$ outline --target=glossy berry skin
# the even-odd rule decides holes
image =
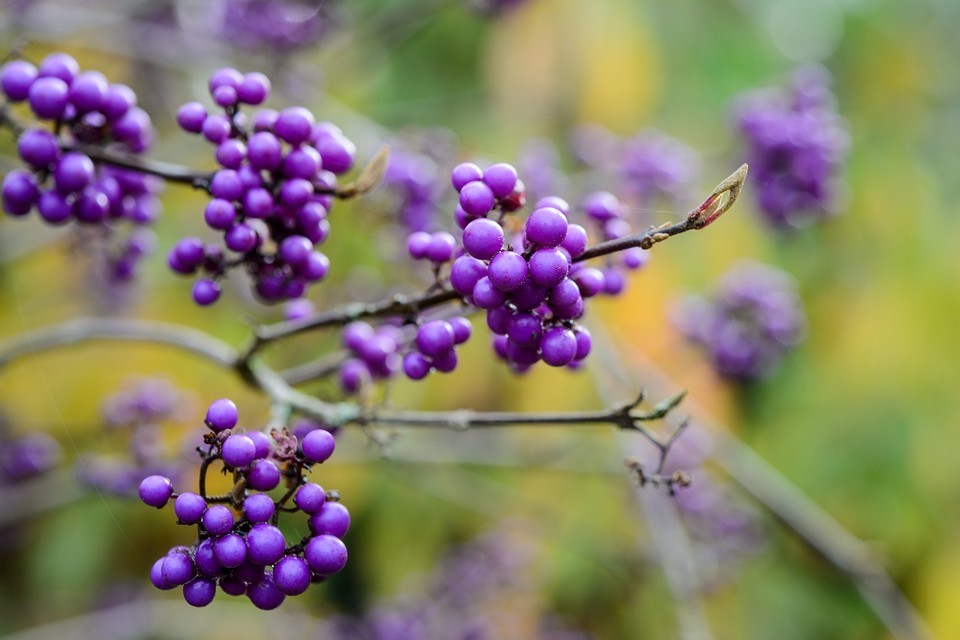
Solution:
[[[339,572],[346,564],[348,555],[346,547],[340,539],[332,535],[322,534],[311,539],[307,544],[304,551],[304,557],[313,572],[322,575],[329,575]]]
[[[308,563],[298,556],[285,556],[274,566],[273,577],[276,588],[286,595],[293,596],[298,595],[306,591],[311,583],[311,572]]]
[[[162,573],[162,569],[165,557],[159,559],[152,565],[149,576],[150,581],[158,590],[168,590],[173,589],[176,585],[168,583],[163,577]]]
[[[247,556],[247,548],[244,539],[239,535],[235,533],[229,533],[213,541],[213,549],[216,560],[222,566],[226,568],[233,568],[238,566],[243,563]]]
[[[452,348],[454,344],[454,334],[453,329],[448,322],[441,320],[436,320],[425,323],[418,331],[416,339],[416,344],[419,351],[425,355],[430,357],[434,357]]]
[[[489,260],[502,250],[504,239],[503,228],[495,221],[484,218],[479,218],[472,221],[463,229],[463,245],[467,252],[475,258],[482,260]]]
[[[403,361],[403,370],[405,375],[412,380],[422,380],[430,373],[432,366],[430,360],[418,351],[405,354]]]
[[[568,225],[566,217],[563,213],[556,209],[546,207],[535,210],[527,220],[525,226],[526,238],[535,245],[542,247],[557,247],[562,243],[568,233]]]
[[[341,539],[348,531],[351,523],[349,512],[345,506],[338,502],[327,501],[323,506],[320,511],[310,517],[309,522],[310,528],[314,535],[329,534]]]
[[[286,597],[284,593],[277,588],[272,573],[265,575],[263,579],[256,583],[249,586],[247,590],[247,596],[256,607],[262,610],[271,610],[280,606]]]
[[[28,97],[30,107],[39,118],[54,120],[62,116],[67,105],[69,88],[67,84],[62,79],[51,77],[44,77],[36,80],[30,87]]]
[[[204,528],[210,535],[219,536],[229,533],[233,525],[233,515],[229,508],[223,505],[216,504],[209,507],[204,513],[201,520]]]
[[[203,497],[195,493],[189,492],[184,492],[177,496],[174,503],[174,511],[180,523],[189,525],[198,523],[207,507],[206,502]]]
[[[219,298],[222,291],[221,286],[215,281],[207,279],[199,279],[194,284],[192,291],[193,300],[200,306],[207,306],[216,302]]]
[[[207,578],[198,577],[183,586],[183,595],[186,602],[192,606],[197,607],[202,607],[206,606],[212,602],[216,594],[216,582]]]
[[[248,484],[250,488],[259,491],[269,491],[276,487],[280,481],[280,471],[272,461],[260,459],[254,462],[247,473]]]
[[[299,488],[294,496],[294,502],[299,509],[308,514],[315,514],[321,510],[326,500],[326,495],[322,487],[314,483],[308,483],[303,485]]]
[[[253,462],[256,456],[256,446],[253,440],[246,435],[236,434],[231,434],[223,443],[221,450],[221,454],[225,464],[231,467],[243,467]]]
[[[484,216],[492,210],[495,204],[496,200],[493,192],[488,185],[481,181],[475,181],[467,184],[461,189],[459,201],[460,205],[466,213],[475,216]]]
[[[30,87],[36,79],[38,72],[35,66],[24,60],[12,60],[0,68],[0,88],[12,103],[27,100]]]
[[[568,259],[560,250],[553,248],[544,248],[536,251],[531,257],[529,263],[529,271],[531,280],[536,284],[543,287],[552,287],[560,284],[568,274],[570,265]]]
[[[143,479],[140,483],[138,493],[141,500],[146,505],[157,508],[163,508],[173,493],[173,489],[169,478],[158,475],[152,475]]]
[[[544,362],[549,365],[557,367],[566,365],[573,361],[577,352],[577,341],[573,331],[562,327],[555,327],[545,332],[541,343],[541,355]]]
[[[253,494],[246,497],[243,504],[243,511],[245,519],[252,523],[261,523],[268,522],[274,514],[275,510],[275,505],[272,498],[265,494]]]
[[[161,567],[161,574],[163,581],[167,584],[176,586],[185,584],[191,580],[196,574],[195,567],[189,555],[185,552],[175,552],[167,555],[163,560]]]
[[[487,275],[491,284],[501,291],[510,292],[520,287],[529,275],[527,263],[521,255],[512,251],[502,251],[492,258],[489,265]]]
[[[328,459],[332,454],[335,448],[335,440],[332,434],[324,429],[317,429],[307,433],[302,442],[302,451],[306,460],[313,462],[321,463]]]
[[[517,173],[514,167],[505,163],[498,163],[487,168],[483,173],[482,181],[489,187],[496,198],[505,198],[513,192],[517,184]]]
[[[476,181],[480,181],[483,177],[483,172],[480,167],[472,163],[462,163],[453,168],[451,175],[452,186],[459,192],[466,184]]]
[[[277,527],[264,523],[253,525],[246,537],[247,556],[251,562],[257,565],[269,565],[278,561],[283,555],[286,544],[283,534]]]
[[[229,399],[223,398],[215,401],[210,405],[206,413],[205,421],[208,426],[215,431],[221,431],[235,427],[238,421],[238,411],[236,405]]]

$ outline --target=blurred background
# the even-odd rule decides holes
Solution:
[[[959,637],[960,481],[956,355],[960,353],[955,160],[960,138],[960,4],[949,0],[715,0],[711,1],[429,0],[329,2],[149,1],[117,3],[24,0],[0,2],[0,52],[16,50],[34,62],[58,50],[134,89],[158,132],[149,156],[209,170],[214,166],[210,145],[175,128],[176,108],[190,99],[210,104],[205,81],[220,66],[267,72],[275,87],[269,107],[303,104],[356,141],[359,166],[389,143],[396,172],[364,199],[338,204],[325,250],[334,265],[328,282],[310,291],[317,309],[426,287],[430,269],[403,256],[408,228],[453,228],[449,168],[461,160],[515,163],[532,197],[555,193],[576,205],[596,188],[616,192],[635,227],[679,219],[755,151],[737,123],[745,94],[760,87],[788,88],[798,68],[832,75],[828,110],[837,114],[829,207],[798,225],[771,224],[753,181],[735,208],[711,228],[660,244],[619,295],[591,301],[587,321],[597,349],[581,372],[538,368],[518,376],[492,356],[481,315],[455,373],[390,383],[388,402],[400,408],[547,411],[595,409],[633,396],[643,386],[654,400],[688,389],[680,410],[694,425],[678,445],[676,466],[692,473],[695,486],[676,500],[637,486],[622,460],[652,455],[640,440],[607,428],[522,428],[454,433],[415,429],[339,433],[337,455],[314,474],[324,487],[339,489],[353,516],[344,573],[267,613],[221,595],[206,609],[190,609],[176,591],[159,593],[146,582],[150,566],[169,546],[194,540],[167,511],[155,511],[123,496],[132,435],[109,427],[103,403],[148,384],[169,403],[151,421],[154,450],[183,466],[182,444],[201,426],[204,408],[216,397],[234,398],[244,425],[258,427],[269,419],[267,400],[210,363],[157,346],[97,344],[41,354],[0,368],[0,428],[8,444],[38,432],[57,442],[35,444],[59,462],[41,475],[0,485],[0,633],[21,637],[222,637],[302,633],[334,638],[474,637],[464,621],[484,620],[492,637],[884,638],[892,633],[846,576],[736,483],[736,464],[711,455],[710,438],[744,443],[861,541],[905,593],[937,637]],[[27,219],[0,218],[0,339],[83,315],[113,314],[183,323],[241,346],[249,334],[244,318],[279,321],[284,310],[255,302],[241,278],[228,281],[222,301],[203,309],[191,303],[188,281],[169,273],[164,255],[182,235],[213,237],[203,223],[204,195],[174,184],[163,191],[155,252],[139,266],[135,284],[119,287],[101,275],[86,238]],[[762,376],[731,376],[681,330],[684,295],[715,296],[725,273],[746,259],[775,267],[805,312],[802,334]],[[304,335],[266,354],[280,368],[336,348],[337,334]],[[623,166],[646,167],[627,151],[635,141],[672,169],[647,180],[657,193],[630,188]],[[18,166],[14,136],[0,130],[0,174]],[[338,397],[336,385],[319,381],[303,388],[324,398]],[[427,186],[418,193],[400,176],[405,170]]]

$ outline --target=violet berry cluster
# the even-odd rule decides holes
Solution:
[[[200,536],[192,546],[176,546],[151,566],[150,581],[161,591],[182,586],[183,597],[191,606],[204,607],[215,598],[217,587],[229,596],[245,595],[258,609],[276,609],[286,597],[300,595],[312,585],[342,570],[347,560],[347,548],[341,540],[351,525],[348,510],[316,483],[307,482],[304,472],[329,459],[335,448],[334,435],[323,429],[309,430],[300,441],[286,430],[272,432],[272,437],[260,432],[243,432],[237,428],[238,412],[234,402],[222,398],[209,405],[205,423],[210,430],[200,451],[203,458],[199,492],[175,492],[169,478],[158,475],[147,476],[139,486],[139,497],[146,505],[162,509],[172,498],[179,525],[196,525]],[[281,512],[299,512],[308,516],[309,535],[290,545],[277,525]],[[233,475],[234,487],[227,495],[213,496],[205,494],[205,476],[208,466],[217,461],[222,462],[224,473]],[[283,497],[275,498],[270,493],[284,482]]]
[[[842,186],[840,174],[850,143],[847,126],[837,112],[836,99],[831,90],[829,73],[821,67],[803,67],[794,73],[787,87],[750,92],[742,98],[735,110],[735,126],[747,143],[746,156],[761,211],[774,228],[788,229],[802,226],[837,213],[840,205],[839,197]]]
[[[192,460],[184,453],[185,441],[171,447],[166,445],[165,424],[180,419],[180,409],[184,404],[185,394],[163,378],[145,378],[136,381],[124,388],[107,396],[100,406],[104,429],[103,438],[108,441],[114,451],[121,447],[125,450],[122,456],[89,453],[81,455],[75,465],[78,481],[99,492],[129,497],[136,496],[140,481],[147,475],[162,475],[178,485],[192,468]]]
[[[187,132],[199,134],[216,146],[215,158],[220,168],[212,174],[207,188],[211,196],[203,214],[207,226],[223,235],[224,246],[233,256],[227,256],[218,244],[205,244],[199,237],[182,238],[169,253],[168,262],[173,271],[186,275],[205,273],[193,286],[193,300],[200,305],[213,304],[221,293],[220,280],[229,268],[242,266],[254,280],[256,294],[267,303],[303,297],[309,284],[325,279],[330,267],[329,258],[317,249],[330,235],[329,213],[338,176],[353,167],[355,147],[332,122],[317,122],[312,112],[303,107],[290,107],[282,110],[260,109],[249,120],[240,109],[242,105],[261,105],[270,93],[270,81],[263,73],[243,73],[226,67],[213,73],[208,86],[218,112],[209,112],[201,102],[186,103],[178,110],[177,123]]]
[[[35,65],[24,60],[13,60],[0,67],[0,90],[10,103],[25,103],[34,118],[49,127],[31,126],[19,132],[16,151],[28,168],[11,170],[4,178],[2,185],[2,207],[8,214],[18,217],[26,216],[35,209],[43,221],[54,226],[72,222],[104,229],[115,239],[105,261],[105,279],[111,282],[131,281],[137,262],[152,251],[155,241],[152,231],[146,228],[158,215],[160,182],[140,172],[100,163],[83,150],[105,149],[138,155],[147,149],[153,137],[151,121],[146,112],[137,106],[137,96],[128,86],[110,82],[99,71],[82,71],[75,59],[64,53],[52,53]],[[122,221],[134,226],[134,231],[116,240],[117,223]]]
[[[6,419],[0,416],[0,486],[25,480],[41,475],[55,468],[60,462],[63,456],[62,446],[47,433],[37,432],[22,434],[13,434]]]
[[[790,276],[772,267],[757,263],[743,263],[728,271],[722,278],[716,291],[708,298],[692,295],[680,301],[673,315],[674,323],[687,338],[705,348],[716,370],[723,376],[742,381],[756,380],[768,376],[784,356],[799,344],[805,332],[806,319],[795,284]]]

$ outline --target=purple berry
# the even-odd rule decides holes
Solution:
[[[503,251],[492,258],[488,268],[488,278],[495,287],[504,292],[510,292],[521,286],[528,277],[528,270],[527,263],[521,255],[512,251]]]
[[[19,169],[14,169],[5,176],[0,191],[4,210],[15,216],[22,216],[28,214],[39,197],[39,192],[34,176],[27,171]]]
[[[554,327],[544,333],[540,346],[542,359],[548,365],[557,367],[566,365],[573,361],[577,353],[577,340],[573,331],[560,327]]]
[[[209,507],[204,513],[202,517],[202,524],[205,530],[212,535],[217,536],[221,536],[229,533],[233,525],[233,515],[230,509],[223,505],[217,504]]]
[[[238,410],[234,402],[226,398],[222,398],[214,401],[208,408],[205,418],[206,424],[213,430],[217,432],[234,428],[238,421]]]
[[[298,595],[306,591],[311,583],[311,573],[310,568],[306,561],[298,556],[285,556],[274,566],[273,577],[277,589],[287,595],[292,596]]]
[[[71,83],[68,96],[70,101],[79,113],[101,110],[108,90],[108,83],[106,78],[102,73],[95,71],[88,71],[79,74]]]
[[[522,312],[513,316],[508,322],[508,327],[507,334],[509,339],[518,345],[525,347],[534,347],[538,346],[543,335],[542,322],[540,317],[534,313],[526,312]]]
[[[170,479],[160,475],[150,475],[143,479],[139,485],[138,494],[142,502],[148,506],[159,508],[165,506],[173,491]]]
[[[247,554],[249,561],[257,565],[270,565],[275,563],[283,556],[286,544],[283,534],[277,527],[264,523],[260,523],[253,526],[247,534],[246,538]]]
[[[71,56],[65,53],[59,52],[47,55],[41,62],[39,66],[38,74],[40,78],[51,77],[58,78],[67,84],[71,83],[80,71],[80,67],[77,61]]]
[[[275,513],[275,504],[272,498],[265,494],[252,494],[245,498],[243,505],[244,516],[250,523],[264,523],[269,521]]]
[[[575,224],[569,224],[567,228],[566,234],[560,246],[568,252],[572,258],[576,258],[582,254],[586,248],[588,240],[588,236],[586,230],[581,225]]]
[[[541,208],[534,211],[526,222],[525,228],[526,238],[532,243],[541,247],[556,247],[562,243],[568,231],[568,223],[565,215],[557,209],[549,208]]]
[[[286,597],[284,593],[276,586],[272,573],[264,576],[262,580],[250,585],[247,591],[247,596],[256,607],[262,610],[271,610],[280,606]]]
[[[302,449],[305,459],[311,462],[321,463],[328,459],[333,453],[335,446],[335,440],[332,434],[324,429],[318,429],[310,432],[302,439]]]
[[[484,171],[482,179],[485,184],[489,186],[494,195],[498,198],[505,198],[513,192],[517,184],[517,173],[514,167],[505,163],[499,163],[491,166]]]
[[[54,181],[59,191],[65,195],[81,191],[93,181],[95,176],[95,168],[91,159],[83,153],[77,152],[68,152],[61,157],[54,171]]]
[[[407,239],[407,250],[409,255],[415,260],[425,259],[431,244],[432,236],[424,231],[417,231],[410,234]]]
[[[151,568],[149,578],[152,584],[159,590],[168,590],[173,589],[176,585],[171,584],[164,580],[162,573],[162,568],[164,561],[167,558],[162,557],[153,564]]]
[[[590,353],[592,344],[591,335],[587,329],[583,327],[577,327],[574,331],[577,343],[577,349],[574,358],[575,361],[580,361],[586,358]]]
[[[202,135],[209,141],[215,144],[219,144],[226,140],[229,136],[231,131],[231,126],[229,121],[225,116],[218,114],[213,114],[206,117],[201,128]]]
[[[252,72],[244,75],[242,80],[237,88],[238,99],[245,104],[254,105],[258,105],[264,102],[268,96],[271,88],[271,82],[267,76],[258,72]]]
[[[542,287],[553,287],[559,285],[567,276],[570,265],[568,260],[562,251],[554,248],[544,248],[538,250],[531,256],[529,264],[530,277],[533,282]]]
[[[206,606],[212,602],[216,593],[216,583],[212,580],[207,578],[197,577],[183,586],[183,595],[186,602],[192,606],[197,607],[202,607]]]
[[[256,456],[256,446],[253,440],[245,435],[239,434],[232,434],[222,443],[221,454],[225,464],[231,467],[244,467],[252,462]]]
[[[269,491],[275,488],[279,484],[281,477],[280,471],[274,463],[268,460],[258,459],[252,463],[247,474],[247,480],[250,488],[259,491]]]
[[[69,89],[67,83],[56,77],[42,77],[34,81],[30,87],[28,97],[30,107],[39,118],[55,120],[61,118],[67,105]]]
[[[420,380],[426,377],[430,373],[432,365],[430,361],[424,355],[419,352],[414,351],[406,354],[403,360],[403,366],[404,374],[412,380]]]
[[[453,187],[459,192],[466,184],[476,181],[480,181],[483,177],[483,172],[477,164],[469,163],[461,163],[452,169],[451,178]]]
[[[341,539],[348,531],[351,523],[349,512],[345,506],[338,502],[328,501],[323,506],[319,512],[311,516],[308,521],[310,528],[314,535],[329,534]]]
[[[232,251],[240,253],[245,253],[252,250],[257,246],[258,236],[255,230],[250,226],[244,223],[240,223],[229,229],[225,235],[225,245]]]
[[[343,135],[335,135],[322,137],[315,145],[321,156],[324,169],[335,174],[340,174],[348,171],[353,165],[356,149],[354,144]]]
[[[190,557],[186,551],[182,552],[177,552],[169,553],[163,560],[161,567],[161,573],[162,579],[166,584],[177,586],[185,584],[191,580],[196,574],[195,567]]]
[[[426,251],[426,258],[436,263],[446,262],[452,259],[456,250],[457,243],[454,237],[447,232],[441,231],[431,235],[430,242]]]
[[[279,138],[293,145],[298,145],[310,138],[315,121],[313,114],[308,110],[302,107],[291,107],[280,111],[274,125],[274,131]]]
[[[190,133],[201,133],[204,129],[207,113],[205,108],[200,102],[190,102],[183,105],[178,109],[176,117],[178,125],[184,130]]]
[[[338,572],[345,566],[348,556],[346,547],[340,539],[332,535],[322,534],[310,539],[304,551],[304,556],[312,571],[320,575],[330,575]]]
[[[443,352],[452,348],[454,344],[454,334],[453,329],[448,322],[441,320],[434,320],[424,324],[417,332],[416,343],[418,350],[425,355],[429,357],[435,357]]]
[[[454,336],[454,344],[457,345],[462,344],[468,341],[471,335],[472,329],[472,323],[465,317],[458,316],[452,318],[448,321],[453,330]]]
[[[489,276],[483,276],[477,282],[473,290],[472,295],[473,301],[475,305],[482,309],[492,309],[502,306],[506,301],[507,295],[500,289],[495,287]]]
[[[620,206],[619,200],[613,194],[604,191],[600,191],[589,194],[584,200],[582,205],[586,214],[592,218],[600,222],[605,222],[611,219],[619,216]]]
[[[294,501],[298,508],[308,514],[313,514],[319,512],[326,500],[326,495],[322,487],[314,483],[303,484],[294,495]]]
[[[40,129],[30,129],[21,134],[18,143],[18,153],[25,162],[35,169],[45,169],[57,160],[60,150],[56,137],[48,131]]]
[[[504,239],[503,228],[495,221],[484,218],[479,218],[472,221],[463,229],[463,246],[471,256],[481,260],[489,260],[502,250]]]
[[[194,301],[201,306],[207,306],[217,301],[221,293],[221,286],[215,281],[207,279],[200,279],[195,282],[192,291],[192,296]]]
[[[21,60],[13,60],[4,65],[0,70],[0,88],[12,103],[22,101],[28,98],[30,88],[38,76],[37,69],[31,63]]]
[[[484,216],[492,210],[495,204],[495,197],[493,192],[488,185],[481,181],[474,181],[465,185],[460,191],[460,196],[459,201],[460,205],[466,213],[476,216]]]
[[[175,499],[174,506],[174,512],[180,523],[187,525],[195,524],[200,521],[203,514],[207,508],[207,504],[203,497],[195,493],[189,492],[183,492]]]
[[[280,166],[282,159],[282,149],[280,141],[274,134],[266,132],[259,132],[250,137],[247,144],[247,156],[250,163],[255,169],[262,170],[273,170]]]
[[[213,542],[213,550],[216,560],[222,567],[229,568],[233,568],[238,566],[243,563],[247,556],[247,547],[243,538],[239,535],[235,533],[229,533],[217,539]]]
[[[206,223],[210,228],[218,230],[227,230],[233,227],[236,221],[237,214],[233,204],[227,200],[218,198],[214,198],[206,205],[204,213],[204,219]]]
[[[453,263],[449,277],[450,283],[454,290],[464,296],[472,295],[474,289],[478,281],[486,275],[487,271],[487,266],[479,259],[469,256],[460,256]]]

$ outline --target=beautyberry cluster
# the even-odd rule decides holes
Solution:
[[[165,424],[178,419],[186,395],[162,378],[146,378],[137,381],[127,387],[108,396],[101,405],[105,438],[114,452],[122,446],[127,454],[121,457],[114,454],[84,454],[76,462],[77,477],[82,483],[100,492],[130,497],[136,495],[140,481],[147,475],[163,475],[178,484],[192,466],[184,450],[185,442],[176,443],[172,448],[166,445]]]
[[[845,159],[850,142],[846,124],[837,113],[836,99],[830,88],[830,74],[821,67],[805,67],[795,73],[787,87],[752,92],[743,97],[735,110],[735,125],[748,144],[746,153],[760,208],[768,221],[776,228],[787,229],[801,226],[836,213],[839,205],[838,197],[841,187],[839,172]]]
[[[448,320],[438,319],[429,321],[420,326],[412,345],[413,349],[404,356],[403,369],[408,378],[415,380],[421,380],[434,370],[443,373],[453,372],[459,362],[455,347],[468,341],[472,332],[472,325],[466,317],[456,316]]]
[[[21,481],[40,475],[56,467],[62,458],[62,449],[58,442],[46,433],[36,432],[19,435],[11,434],[6,419],[0,419],[0,485]]]
[[[336,446],[332,433],[322,429],[310,430],[300,442],[286,430],[272,432],[272,438],[261,432],[243,432],[237,429],[238,411],[232,401],[220,398],[209,406],[205,422],[210,431],[205,438],[199,492],[175,493],[169,479],[159,475],[148,476],[140,483],[139,496],[146,505],[161,509],[173,498],[178,524],[197,525],[200,537],[192,547],[176,546],[153,564],[149,579],[161,591],[181,586],[184,598],[191,606],[204,607],[214,599],[217,586],[229,596],[245,595],[259,609],[275,609],[288,597],[302,594],[312,584],[340,571],[347,561],[347,550],[341,539],[350,526],[349,511],[319,485],[305,481],[304,471],[328,459]],[[290,546],[277,525],[280,512],[306,513],[311,534]],[[210,496],[205,493],[207,467],[217,460],[234,480],[234,488],[224,496]],[[278,487],[283,480],[286,490],[277,500],[268,493]]]
[[[218,245],[206,245],[197,237],[181,239],[169,254],[168,263],[175,272],[188,275],[202,271],[207,275],[194,283],[193,298],[198,305],[210,305],[218,299],[221,291],[219,281],[228,269],[242,265],[253,278],[257,295],[267,303],[302,297],[309,284],[325,279],[330,267],[329,259],[316,248],[328,238],[331,228],[327,217],[332,205],[336,176],[352,168],[356,147],[331,122],[317,122],[312,112],[302,107],[290,107],[279,112],[263,108],[253,115],[249,129],[246,115],[240,111],[241,105],[259,105],[267,99],[271,87],[268,78],[260,73],[243,74],[229,67],[214,72],[208,85],[214,102],[223,113],[211,113],[198,101],[181,106],[176,117],[182,129],[202,136],[216,146],[215,157],[221,168],[212,175],[207,189],[212,197],[203,214],[207,226],[223,234],[225,248],[238,256],[229,259]]]
[[[129,282],[139,260],[152,251],[155,240],[152,232],[142,227],[154,221],[159,211],[157,193],[161,183],[140,172],[97,163],[85,150],[103,149],[138,154],[146,150],[154,136],[150,118],[137,104],[136,94],[127,85],[111,83],[99,71],[82,71],[75,59],[65,53],[52,53],[35,66],[24,60],[12,60],[0,68],[0,90],[11,103],[25,102],[36,120],[49,122],[49,128],[31,127],[19,132],[17,150],[28,169],[15,169],[6,174],[2,184],[2,208],[12,216],[26,216],[34,208],[46,223],[59,226],[74,221],[87,227],[95,226],[115,237],[117,222],[126,221],[136,228],[120,241],[115,238],[102,264],[105,279],[112,282]]]
[[[391,378],[400,370],[402,362],[400,351],[406,340],[404,332],[400,327],[389,324],[384,324],[374,329],[368,322],[356,321],[345,326],[342,333],[342,345],[352,354],[341,365],[339,372],[340,387],[347,393],[355,393],[373,381]]]
[[[687,338],[705,347],[718,373],[737,380],[754,380],[767,376],[786,354],[796,346],[803,337],[806,321],[801,302],[794,283],[788,275],[774,268],[756,263],[744,263],[732,269],[723,276],[716,291],[709,299],[698,296],[690,296],[680,302],[674,315],[674,323]]]

